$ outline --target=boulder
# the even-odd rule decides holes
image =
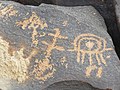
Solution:
[[[39,7],[35,6],[27,6],[12,2],[0,1],[0,59],[0,88],[4,90],[6,89],[11,90],[41,90],[48,87],[57,82],[68,81],[72,80],[86,82],[95,87],[101,89],[105,89],[120,90],[120,62],[115,52],[113,43],[110,36],[107,32],[107,28],[101,15],[91,6],[68,7],[64,7],[52,5],[41,4]]]

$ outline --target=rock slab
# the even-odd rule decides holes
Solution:
[[[108,88],[114,90],[120,90],[120,62],[115,52],[113,44],[111,39],[108,33],[107,34],[107,29],[103,19],[99,13],[91,6],[67,7],[63,7],[43,4],[38,7],[32,6],[25,6],[17,3],[1,1],[0,6],[0,65],[0,81],[3,83],[0,83],[0,88],[4,90],[4,89],[15,90],[41,90],[54,83],[64,81],[74,80],[86,82],[97,88],[104,89]]]

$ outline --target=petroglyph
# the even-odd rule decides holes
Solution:
[[[53,77],[54,74],[56,70],[54,67],[54,64],[51,63],[49,59],[51,58],[51,54],[52,50],[57,49],[55,50],[64,51],[65,49],[63,47],[59,46],[56,45],[57,39],[67,39],[67,37],[63,36],[60,35],[60,31],[59,28],[55,28],[54,31],[55,29],[55,34],[51,33],[50,33],[47,35],[53,37],[52,43],[50,44],[45,41],[40,41],[44,44],[47,45],[46,54],[45,58],[41,60],[37,63],[36,64],[34,67],[33,74],[35,74],[35,78],[39,80],[44,82],[45,81],[50,78]],[[63,61],[62,63],[64,63]]]
[[[40,33],[39,37],[43,37],[47,35],[45,34],[47,33],[43,32],[41,33]]]
[[[98,65],[101,65],[103,63],[105,66],[106,64],[106,62],[103,57],[103,52],[113,50],[112,48],[108,48],[106,47],[107,43],[106,40],[93,34],[83,34],[79,35],[79,36],[75,38],[74,42],[73,46],[74,44],[74,49],[68,51],[76,51],[77,53],[77,61],[79,64],[80,60],[80,54],[83,56],[81,58],[83,59],[81,61],[83,65],[84,61],[85,55],[88,54],[90,58],[89,57],[89,62],[91,66],[93,63],[92,59],[92,55],[95,54],[96,55],[96,59],[98,63]],[[86,48],[82,48],[81,45],[84,44]],[[96,46],[94,49],[95,44]],[[100,55],[100,59],[99,57]]]
[[[89,65],[86,69],[86,76],[90,76],[90,74],[93,70],[98,69],[97,75],[95,76],[100,77],[101,77],[103,70],[102,72],[102,67],[100,67],[100,68],[95,65],[93,65],[93,56],[97,57],[96,58],[96,59],[98,66],[101,66],[101,64],[105,65],[106,67],[107,65],[106,61],[103,56],[103,52],[108,51],[114,50],[111,48],[107,48],[107,43],[105,39],[97,36],[93,34],[87,33],[89,34],[82,34],[76,37],[73,44],[74,45],[74,49],[68,50],[69,51],[73,52],[77,52],[77,62],[80,63],[80,61],[83,65],[85,62],[85,56],[89,56],[89,63],[90,67]]]
[[[38,39],[37,39],[39,36],[37,29],[40,28],[42,31],[43,29],[48,27],[47,23],[44,23],[35,12],[32,12],[32,16],[29,17],[29,18],[22,21],[16,22],[17,26],[21,26],[24,31],[26,28],[27,28],[33,31],[32,34],[32,39],[33,45],[37,46],[38,44]]]
[[[62,26],[67,26],[68,25],[68,21],[64,21],[62,24],[64,25]]]
[[[47,57],[46,59],[40,60],[34,67],[33,73],[36,79],[37,79],[43,82],[52,77],[53,77],[54,73],[56,70],[54,69],[54,65],[50,63],[49,59]]]
[[[97,75],[95,75],[99,78],[101,78],[103,70],[102,67],[98,67],[95,65],[91,65],[93,66],[88,66],[86,69],[86,76],[89,77],[90,77],[92,71],[98,70],[97,71]]]
[[[36,50],[33,50],[30,55],[26,58],[24,58],[24,54],[23,51],[24,53],[24,48],[21,48],[21,49],[17,51],[13,51],[13,55],[11,56],[8,51],[9,51],[9,47],[10,47],[9,43],[2,39],[2,37],[0,37],[0,77],[5,78],[14,79],[12,80],[17,80],[19,84],[20,83],[21,83],[28,79],[29,75],[28,77],[28,68],[30,63],[30,59],[37,53]]]
[[[47,58],[51,56],[51,54],[52,50],[57,49],[55,50],[64,51],[65,50],[64,47],[58,46],[56,45],[57,39],[68,39],[68,37],[62,36],[61,37],[60,32],[59,28],[57,28],[53,29],[57,32],[55,34],[49,33],[48,35],[53,37],[53,39],[52,44],[47,43],[46,41],[42,41],[42,43],[48,46],[46,50],[47,54],[46,56]]]
[[[92,65],[94,66],[90,66],[86,68],[86,76],[89,77],[90,77],[92,71],[98,68],[97,67],[96,65]]]
[[[103,70],[103,69],[104,68],[100,67],[99,66],[98,71],[96,76],[99,78],[101,78]]]
[[[16,11],[12,5],[8,5],[4,7],[2,5],[1,3],[0,7],[2,7],[4,8],[0,8],[0,17],[3,17],[1,18],[5,17],[16,16],[18,12],[17,9]]]
[[[61,65],[64,66],[66,67],[64,68],[68,68],[67,58],[66,57],[62,57],[60,60]]]

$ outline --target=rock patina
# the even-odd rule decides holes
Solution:
[[[104,89],[108,88],[114,90],[120,90],[120,62],[115,52],[113,44],[111,39],[108,33],[103,19],[99,13],[91,6],[67,7],[63,7],[43,4],[38,7],[32,6],[25,6],[17,3],[1,1],[0,6],[0,65],[0,76],[2,83],[0,83],[0,88],[4,90],[4,89],[15,90],[41,90],[54,83],[64,81],[74,80],[86,82],[97,88]]]
[[[116,12],[118,24],[119,30],[120,32],[120,1],[119,0],[115,0],[116,2],[115,1]]]

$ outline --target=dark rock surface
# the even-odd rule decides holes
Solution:
[[[116,0],[116,12],[117,18],[119,29],[120,32],[120,0]]]
[[[96,8],[94,9],[97,9],[104,19],[107,27],[107,30],[109,34],[112,38],[117,54],[119,57],[120,59],[120,41],[119,43],[120,39],[120,30],[119,32],[116,19],[115,6],[115,0],[11,0],[14,1],[27,5],[40,5],[42,3],[46,3],[58,5],[63,6],[67,6],[71,7],[78,6],[86,6],[90,5],[94,7]]]
[[[52,1],[50,0],[0,0],[1,1],[13,1],[18,2],[25,5],[32,5],[36,6],[41,4],[42,3],[52,3]]]
[[[36,5],[41,4],[43,0],[11,0],[11,1],[15,1],[23,4],[32,5]],[[44,0],[47,1],[49,0]],[[9,0],[9,1],[10,1],[10,0]]]
[[[88,84],[83,82],[77,81],[62,81],[64,82],[59,82],[55,83],[44,89],[45,90],[102,90],[104,89],[99,89],[95,88]]]
[[[119,50],[120,46],[120,41],[119,43],[120,39],[120,30],[118,30],[117,19],[116,20],[115,5],[115,0],[64,0],[66,1],[62,0],[51,0],[54,2],[51,2],[57,5],[64,6],[74,7],[72,6],[82,6],[91,5],[97,9],[104,19],[107,27],[107,30],[109,34],[112,38],[113,42],[115,46],[115,49],[120,59],[120,48]],[[119,0],[116,1],[120,2]]]
[[[120,62],[115,52],[113,44],[111,39],[108,33],[107,34],[107,29],[103,19],[101,15],[91,6],[68,7],[64,7],[48,5],[43,4],[38,7],[32,6],[26,6],[11,2],[7,2],[1,1],[0,8],[0,59],[1,57],[0,66],[0,78],[1,76],[0,85],[1,89],[18,90],[41,90],[46,87],[57,82],[65,81],[70,80],[74,80],[86,82],[95,87],[102,89],[107,89],[107,88],[115,90],[120,90]]]

